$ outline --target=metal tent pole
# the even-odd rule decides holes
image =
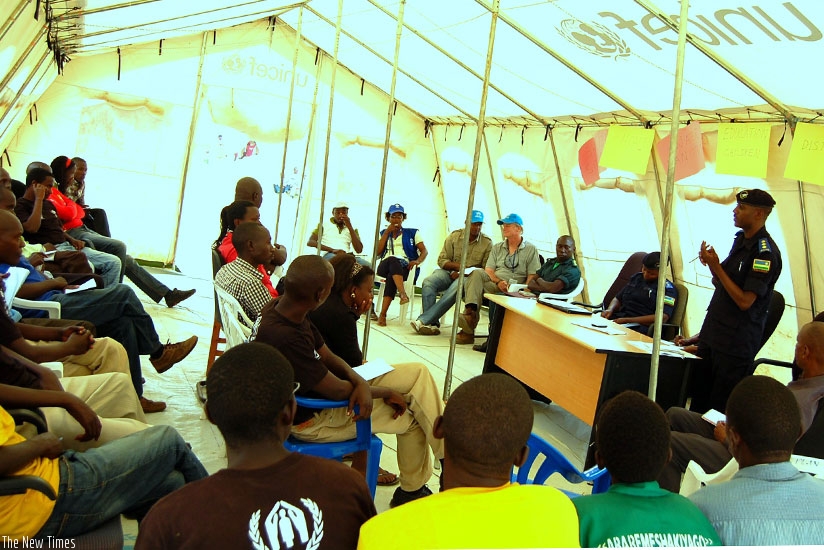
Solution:
[[[207,32],[203,32],[200,52],[200,56],[195,87],[195,92],[192,115],[187,140],[187,146],[183,166],[183,171],[182,182],[179,194],[179,200],[177,218],[177,223],[173,238],[171,262],[174,264],[177,248],[179,241],[180,223],[183,207],[183,201],[188,178],[188,171],[190,163],[194,136],[202,97],[202,79],[204,62],[207,43]]]
[[[660,351],[666,276],[666,268],[669,256],[670,229],[672,216],[674,183],[678,132],[683,78],[683,70],[686,44],[688,17],[688,0],[681,0],[681,9],[678,30],[678,40],[671,126],[669,155],[666,186],[665,205],[663,216],[663,227],[661,239],[661,252],[660,265],[664,267],[664,276],[658,278],[656,306],[654,326],[653,345],[651,360],[648,396],[655,401],[657,390],[657,382],[660,359]]]
[[[491,157],[489,150],[488,141],[484,131],[482,134],[484,147],[489,168],[489,171],[492,184],[493,198],[494,198],[497,216],[497,219],[502,219],[502,214],[497,189]]]
[[[298,64],[298,59],[301,41],[303,14],[303,7],[301,6],[298,16],[298,24],[295,36],[295,46],[293,58],[292,74],[291,79],[286,121],[286,128],[284,140],[282,163],[276,216],[276,222],[274,236],[274,243],[278,240],[279,225],[282,203],[287,156],[287,152],[289,141],[294,94]]]
[[[399,4],[398,23],[396,27],[395,45],[392,74],[390,86],[385,135],[379,193],[377,205],[376,220],[373,242],[372,262],[371,263],[373,270],[377,271],[376,267],[377,261],[377,247],[379,239],[381,220],[381,213],[385,188],[392,124],[395,107],[395,96],[403,23],[406,0],[401,0]],[[363,357],[367,358],[369,336],[371,328],[371,315],[367,315],[364,329],[363,344]]]
[[[493,0],[490,28],[479,114],[478,118],[472,170],[463,237],[463,246],[461,256],[455,307],[450,343],[450,347],[444,385],[443,397],[444,401],[448,400],[451,393],[452,376],[458,325],[458,317],[461,313],[460,304],[463,293],[464,271],[466,266],[471,220],[471,213],[473,208],[484,130],[485,115],[497,23],[500,4],[500,0]]]
[[[324,209],[327,185],[329,156],[329,152],[332,130],[334,98],[340,40],[343,9],[343,0],[338,0],[338,11],[336,21],[336,29],[333,53],[333,61],[331,78],[330,82],[328,112],[322,181],[317,243],[322,243],[323,229]],[[321,247],[317,246],[318,254],[321,252]]]

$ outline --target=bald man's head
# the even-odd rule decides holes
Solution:
[[[806,324],[801,328],[797,337],[797,343],[795,351],[795,360],[797,364],[803,371],[802,377],[807,378],[824,375],[824,322],[812,322]]]
[[[13,213],[3,210],[0,213],[0,262],[12,265],[19,263],[24,244],[22,239],[23,229],[21,223]]]
[[[51,174],[51,169],[50,165],[43,162],[36,161],[29,164],[26,169],[27,176],[32,170],[37,169],[42,169],[47,171]]]
[[[242,177],[237,181],[235,192],[235,201],[244,200],[252,202],[256,207],[260,208],[263,194],[261,185],[255,178],[249,177]]]
[[[8,171],[1,167],[0,168],[0,188],[4,188],[9,189],[11,188],[11,179]]]
[[[291,301],[306,304],[310,311],[318,307],[325,301],[329,294],[334,280],[334,270],[330,263],[318,255],[304,255],[295,259],[290,266],[284,279],[285,296]]]

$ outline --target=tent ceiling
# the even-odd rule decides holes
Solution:
[[[544,0],[501,0],[486,114],[489,121],[514,124],[587,123],[666,120],[672,101],[676,33],[661,17],[679,13],[678,0]],[[823,107],[818,91],[824,82],[808,60],[821,57],[824,3],[819,0],[761,0],[757,5],[726,0],[690,0],[690,31],[696,42],[687,46],[682,107],[688,111],[685,117],[726,116],[778,119],[790,116],[810,119]],[[69,55],[94,54],[125,44],[146,42],[230,26],[273,15],[297,29],[302,5],[302,36],[330,54],[334,51],[338,0],[244,0],[200,0],[196,3],[167,0],[50,0],[53,22],[63,51]],[[478,114],[493,0],[410,0],[406,1],[396,98],[417,112],[436,122],[471,122]],[[344,0],[339,61],[364,79],[388,92],[391,78],[399,0]]]

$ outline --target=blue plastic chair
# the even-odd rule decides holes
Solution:
[[[513,468],[510,481],[522,484],[544,484],[552,473],[559,473],[568,481],[572,483],[593,482],[592,494],[596,494],[606,492],[610,485],[611,479],[606,469],[595,466],[583,472],[579,471],[568,459],[549,443],[535,434],[531,434],[527,443],[529,450],[527,459],[523,466],[517,469]],[[543,461],[534,477],[530,478],[529,474],[535,462],[543,454]],[[582,495],[559,489],[572,499]]]
[[[371,419],[367,418],[356,422],[356,438],[339,442],[326,442],[320,443],[303,441],[291,436],[284,443],[285,448],[290,451],[318,457],[334,459],[340,461],[345,455],[364,450],[368,451],[367,458],[366,483],[374,500],[377,483],[380,459],[383,445],[381,439],[371,433]],[[296,396],[298,405],[306,408],[317,409],[339,408],[348,406],[348,401],[336,401]]]

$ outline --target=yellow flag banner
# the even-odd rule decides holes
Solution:
[[[600,166],[623,170],[639,174],[646,174],[648,166],[655,130],[631,126],[610,125],[603,151],[599,162]]]
[[[767,173],[769,146],[769,139],[771,127],[771,123],[721,123],[718,127],[718,138],[716,156],[716,172],[720,174],[729,174],[764,178]]]
[[[800,122],[797,125],[784,174],[786,178],[817,184],[824,185],[824,125],[804,123]]]

